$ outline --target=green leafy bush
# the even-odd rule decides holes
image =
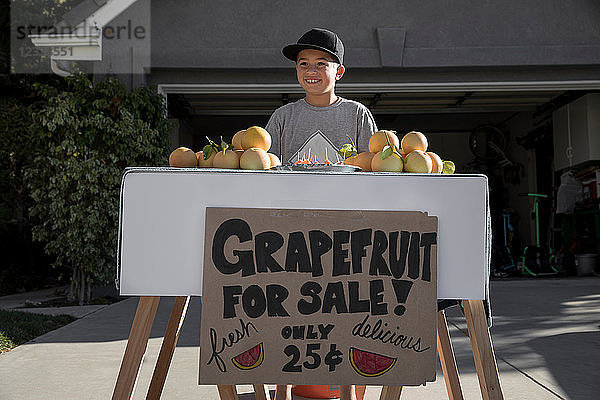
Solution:
[[[89,300],[90,286],[95,283],[107,283],[115,279],[120,180],[124,167],[167,165],[169,147],[168,134],[169,127],[162,98],[154,88],[143,87],[129,91],[114,78],[94,83],[86,75],[77,74],[67,78],[67,89],[61,91],[50,85],[35,84],[37,95],[45,100],[45,105],[32,115],[33,125],[37,140],[35,158],[25,175],[33,204],[29,212],[34,219],[33,238],[44,243],[46,253],[55,257],[54,265],[67,267],[72,271],[71,292],[82,303]]]

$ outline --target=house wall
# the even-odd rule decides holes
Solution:
[[[140,86],[145,83],[145,73],[150,70],[152,33],[151,20],[151,0],[138,0],[103,27],[102,52],[102,61],[93,63],[93,73],[99,77],[107,75],[115,76],[126,85],[131,88]]]
[[[302,33],[314,26],[329,28],[337,32],[347,48],[346,65],[370,68],[387,67],[420,68],[441,67],[535,65],[583,65],[600,63],[600,4],[595,1],[508,0],[499,2],[471,0],[454,1],[388,0],[305,2],[232,1],[152,0],[152,66],[160,68],[275,68],[289,65],[280,52],[283,45],[295,42]]]

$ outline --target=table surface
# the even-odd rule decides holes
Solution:
[[[373,173],[290,172],[161,168],[128,168],[123,175],[121,191],[118,261],[118,283],[121,295],[145,295],[168,296],[201,295],[205,211],[207,207],[365,210],[422,211],[438,217],[438,299],[484,299],[489,278],[489,207],[487,178],[482,175],[460,175]]]

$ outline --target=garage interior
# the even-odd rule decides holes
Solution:
[[[494,241],[500,246],[505,234],[503,214],[510,214],[510,222],[516,229],[510,239],[518,254],[525,245],[536,242],[536,222],[532,215],[533,201],[526,193],[554,194],[560,182],[560,170],[556,170],[553,163],[554,154],[552,114],[559,108],[593,91],[577,90],[494,90],[469,91],[371,92],[345,90],[341,88],[335,92],[341,96],[361,102],[371,110],[379,129],[389,129],[397,131],[399,135],[416,129],[427,135],[430,148],[444,159],[454,161],[457,173],[480,173],[488,176]],[[168,114],[177,124],[176,134],[173,138],[173,148],[183,144],[197,151],[207,144],[206,135],[216,141],[221,135],[228,143],[235,132],[253,125],[265,126],[272,112],[280,106],[304,97],[302,92],[280,93],[187,93],[167,93]],[[540,242],[557,251],[568,244],[561,234],[561,221],[555,219],[552,200],[539,202]]]

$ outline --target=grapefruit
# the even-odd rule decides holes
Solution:
[[[244,151],[239,160],[239,164],[241,169],[252,170],[263,170],[271,168],[271,159],[267,152],[260,148],[251,148]]]
[[[351,165],[355,166],[356,164],[355,165],[356,156],[352,156],[347,158],[346,158],[343,163],[346,165]]]
[[[415,150],[420,150],[424,152],[427,151],[428,143],[427,139],[423,133],[415,131],[411,131],[405,135],[402,139],[401,144],[402,151],[408,154]]]
[[[369,151],[373,153],[377,153],[383,150],[384,147],[392,143],[396,148],[400,148],[399,140],[394,131],[386,130],[379,130],[372,135],[369,140]],[[389,138],[389,144],[387,143]]]
[[[403,169],[407,172],[418,173],[431,173],[433,165],[432,159],[423,151],[419,150],[414,150],[407,155],[406,159],[406,163]]]
[[[213,160],[213,168],[235,169],[239,169],[239,156],[235,151],[231,150],[226,150],[225,153],[223,151],[219,151],[215,156]]]
[[[349,349],[349,356],[350,362],[355,371],[359,374],[366,377],[374,377],[382,375],[390,370],[394,366],[397,359],[369,352],[352,347]]]
[[[234,150],[242,150],[242,145],[241,143],[243,135],[245,131],[246,130],[241,130],[237,132],[236,132],[233,137],[232,140],[232,145]]]
[[[169,162],[170,166],[175,167],[186,168],[193,168],[197,166],[197,161],[196,154],[190,149],[186,147],[180,147],[172,151],[169,157]]]
[[[430,152],[425,153],[431,158],[433,165],[431,173],[441,173],[443,168],[443,162],[439,156],[436,153]]]
[[[375,154],[370,152],[362,152],[357,155],[354,161],[354,165],[360,167],[364,172],[368,172],[372,171],[371,166],[371,162]]]
[[[213,160],[216,154],[216,151],[212,150],[210,155],[208,159],[204,159],[204,152],[200,151],[196,153],[197,161],[197,166],[203,168],[209,168],[213,166]]]
[[[381,172],[402,172],[404,164],[400,156],[394,152],[389,156],[384,159],[382,158],[383,150],[374,155],[371,163],[371,167],[372,171]],[[385,146],[384,149],[389,148],[389,146]]]
[[[271,167],[283,165],[278,157],[278,156],[272,153],[267,153],[269,156],[271,160]]]
[[[238,368],[242,370],[248,370],[253,369],[261,365],[264,359],[264,353],[263,344],[262,342],[248,350],[241,353],[231,359],[233,364]]]
[[[442,173],[447,174],[453,174],[455,171],[455,166],[454,162],[450,161],[443,161],[443,164]]]
[[[260,127],[256,126],[252,126],[245,131],[242,136],[241,141],[241,145],[244,150],[252,148],[260,148],[266,151],[270,150],[271,144],[271,137],[269,133],[264,129]]]

